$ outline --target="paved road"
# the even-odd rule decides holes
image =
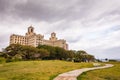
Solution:
[[[107,64],[104,66],[98,67],[88,68],[84,68],[71,71],[58,75],[55,79],[52,80],[77,80],[77,77],[84,72],[91,70],[100,69],[107,68],[115,66],[111,64]]]

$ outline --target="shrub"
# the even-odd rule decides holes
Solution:
[[[9,62],[14,62],[19,61],[21,60],[13,59],[15,58],[9,59],[10,58],[6,59],[7,64]]]
[[[7,62],[6,61],[6,59],[2,57],[0,57],[0,64],[3,63]]]
[[[74,61],[75,62],[81,62],[80,59],[75,58]]]
[[[113,62],[117,62],[117,60],[111,59],[108,61]]]

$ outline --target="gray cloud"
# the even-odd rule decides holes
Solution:
[[[8,39],[8,34],[2,34],[4,35],[0,35],[0,43],[6,43],[4,42],[8,41],[9,37]]]
[[[71,4],[70,6],[66,6],[66,3],[67,5],[68,1],[62,1],[64,0],[58,1],[56,2],[55,0],[49,1],[43,0],[37,1],[29,0],[27,3],[23,4],[17,4],[15,7],[15,12],[16,12],[18,16],[22,16],[22,17],[27,19],[29,18],[41,20],[45,20],[49,21],[49,20],[51,21],[52,20],[54,21],[66,18],[69,16],[71,16],[69,15],[73,12],[70,10],[74,10],[72,8],[73,4],[69,3]]]
[[[85,0],[62,0],[58,1],[54,0],[48,1],[50,0],[35,0],[37,1],[29,0],[15,0],[11,1],[7,0],[1,0],[0,5],[2,6],[0,6],[2,10],[2,12],[8,15],[8,14],[14,16],[12,17],[18,16],[19,18],[26,19],[33,19],[41,21],[40,20],[50,21],[54,21],[62,19],[66,19],[69,20],[74,19],[78,19],[88,15],[88,9],[94,6],[92,4],[96,1],[94,0],[89,1]]]
[[[4,48],[7,47],[3,45],[8,45],[9,44],[8,39],[9,41],[9,35],[7,34],[2,34],[4,35],[0,35],[0,48]]]
[[[119,11],[120,6],[116,6],[115,4],[112,4],[112,2],[120,2],[117,0],[114,1],[112,0],[108,3],[107,1],[101,0],[101,2],[94,0],[62,0],[58,1],[54,0],[35,0],[37,1],[29,0],[11,0],[13,1],[7,0],[0,0],[0,8],[2,15],[9,16],[21,18],[21,19],[26,20],[31,19],[39,21],[58,21],[62,19],[69,20],[79,19],[83,19],[84,18],[86,23],[86,19],[85,18],[93,19],[94,20],[99,19],[107,15],[114,14],[119,14],[120,10]],[[111,7],[111,5],[115,6],[117,7],[110,8],[105,6],[105,1],[107,5]],[[98,8],[98,9],[95,8],[99,7]],[[94,17],[96,18],[93,18]]]
[[[5,0],[0,0],[0,13],[4,13],[7,10],[7,6],[9,6],[9,2]],[[9,7],[8,7],[9,8]]]
[[[120,57],[120,46],[116,47],[115,47],[104,50],[106,52],[103,52],[111,55],[111,59],[113,57],[113,53],[115,57],[116,55],[116,58],[119,54]]]
[[[89,49],[87,50],[90,53],[94,55],[96,55],[95,57],[101,59],[101,58],[110,58],[110,59],[115,59],[115,58],[119,59],[119,56],[120,56],[120,46],[117,47],[109,48],[109,49],[102,49],[100,47],[95,49],[95,48],[94,49]],[[97,54],[97,55],[96,54]]]

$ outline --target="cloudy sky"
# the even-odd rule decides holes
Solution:
[[[93,55],[97,58],[120,58],[120,0],[0,0],[0,49],[5,47],[9,45],[9,36],[14,33],[17,34],[23,35],[27,32],[27,28],[31,25],[34,26],[36,34],[37,33],[39,33],[44,35],[46,40],[50,37],[50,33],[52,32],[56,32],[59,39],[62,38],[66,40],[69,45],[69,49],[80,50],[84,50]]]

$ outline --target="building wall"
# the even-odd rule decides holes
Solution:
[[[16,35],[14,34],[10,36],[10,44],[17,44],[26,45],[27,43],[26,37],[20,35]]]
[[[24,36],[13,34],[10,36],[10,44],[16,44],[27,45],[31,46],[36,47],[40,44],[42,45],[46,45],[55,46],[63,48],[67,50],[68,49],[68,45],[64,39],[62,39],[58,40],[56,36],[56,33],[52,32],[54,33],[51,33],[51,38],[50,36],[49,40],[45,40],[43,35],[34,33],[34,29],[31,25],[29,28],[28,26],[28,31],[25,36]]]

